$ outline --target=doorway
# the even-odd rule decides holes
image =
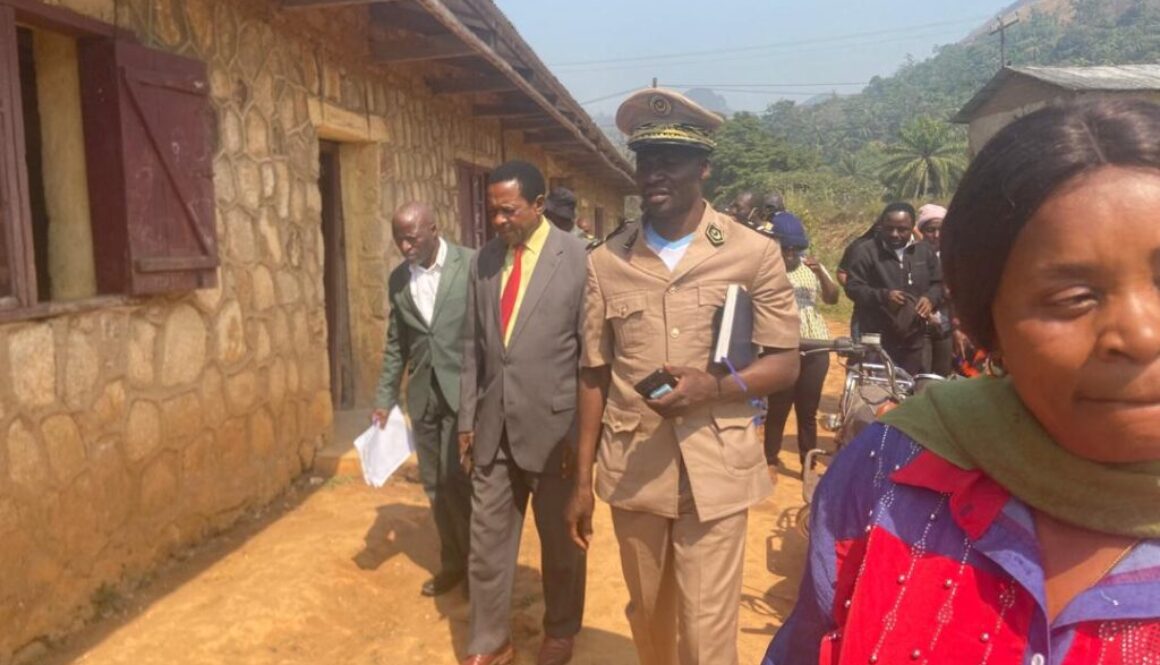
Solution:
[[[320,141],[320,186],[324,251],[324,284],[328,350],[332,404],[335,411],[353,408],[355,404],[355,384],[351,333],[345,235],[342,199],[342,184],[339,154],[340,144],[327,141]]]

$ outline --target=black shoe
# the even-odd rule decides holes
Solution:
[[[465,576],[462,572],[456,573],[449,573],[441,572],[431,579],[424,583],[421,589],[421,595],[428,597],[433,597],[441,595],[451,590],[463,580]]]

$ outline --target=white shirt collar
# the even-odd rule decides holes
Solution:
[[[448,252],[448,247],[446,242],[440,237],[438,240],[438,248],[434,262],[430,268],[426,268],[418,264],[413,263],[409,265],[413,274],[440,272],[445,263]]]

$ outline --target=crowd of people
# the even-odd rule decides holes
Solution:
[[[628,97],[616,117],[636,158],[642,217],[597,240],[578,230],[574,192],[549,188],[536,166],[513,160],[491,171],[487,191],[488,218],[498,236],[475,253],[440,237],[432,208],[417,202],[402,207],[391,222],[395,241],[406,260],[388,280],[390,315],[375,421],[402,403],[414,427],[422,479],[441,541],[441,570],[420,589],[428,597],[461,588],[471,601],[471,627],[463,665],[505,665],[514,661],[510,623],[511,595],[524,518],[530,502],[540,539],[545,616],[537,665],[568,663],[582,622],[595,499],[610,503],[636,653],[642,665],[738,664],[737,633],[748,509],[771,494],[789,410],[796,410],[800,455],[817,445],[817,408],[830,359],[798,353],[801,340],[831,337],[819,305],[837,303],[842,289],[854,303],[853,335],[878,334],[886,351],[908,372],[945,374],[985,352],[989,371],[976,379],[946,382],[904,402],[844,449],[825,473],[813,505],[808,559],[797,605],[770,645],[763,664],[866,663],[1147,663],[1160,661],[1160,229],[1151,219],[1160,203],[1160,105],[1139,101],[1073,103],[1032,113],[1000,132],[974,160],[949,207],[892,203],[847,250],[834,276],[811,254],[807,228],[777,194],[742,193],[723,214],[702,196],[721,118],[673,91],[653,87]],[[740,367],[714,354],[719,314],[736,285],[748,293],[755,357]]]

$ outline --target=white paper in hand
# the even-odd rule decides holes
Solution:
[[[414,451],[412,434],[400,409],[396,407],[390,411],[385,427],[381,429],[375,424],[356,439],[354,444],[359,456],[365,482],[373,487],[381,487],[390,477],[410,456]]]

